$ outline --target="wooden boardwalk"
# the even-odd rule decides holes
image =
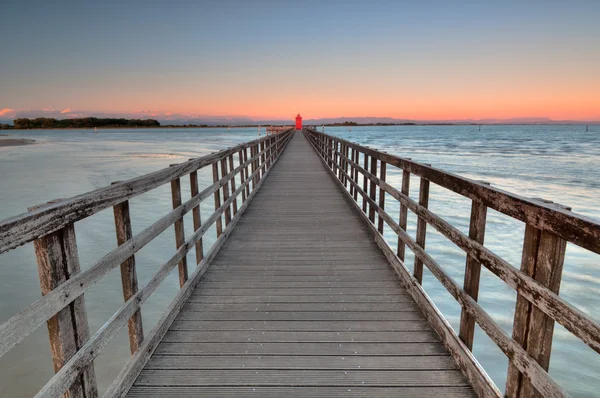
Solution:
[[[431,327],[425,320],[411,297],[403,288],[360,216],[334,181],[302,133],[297,132],[292,140],[181,311],[129,392],[129,396],[245,396],[268,397],[295,396],[355,396],[368,397],[427,396],[461,397],[474,395],[472,389]]]

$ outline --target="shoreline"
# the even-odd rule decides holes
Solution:
[[[35,144],[36,142],[35,140],[27,139],[1,139],[0,137],[0,147],[6,147],[21,146]]]

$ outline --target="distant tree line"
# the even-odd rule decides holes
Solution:
[[[160,123],[156,120],[152,119],[147,119],[143,120],[139,119],[109,118],[103,118],[87,117],[85,118],[55,119],[53,118],[34,118],[36,119],[21,118],[15,119],[13,129],[47,129],[54,128],[58,129],[65,128],[92,128],[137,127],[160,127]]]

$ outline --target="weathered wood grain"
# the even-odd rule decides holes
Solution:
[[[113,206],[116,231],[117,245],[122,245],[127,241],[133,238],[129,207],[129,200]],[[120,264],[122,286],[124,301],[128,301],[138,290],[138,283],[135,262],[135,256],[133,255]],[[139,345],[143,339],[143,327],[141,311],[138,309],[128,321],[128,330],[131,355],[138,349]]]
[[[36,240],[34,244],[41,289],[44,296],[50,293],[58,286],[79,273],[80,269],[74,226],[72,224]],[[68,362],[86,342],[89,338],[89,332],[84,297],[80,296],[67,307],[63,309],[47,321],[51,352],[55,373],[59,372],[67,366]],[[65,398],[94,397],[98,396],[98,391],[93,363],[80,368],[76,376],[77,380],[71,380],[61,392]]]
[[[483,245],[484,241],[487,213],[487,206],[473,200],[471,210],[469,233],[469,238]],[[477,302],[478,299],[481,265],[476,258],[468,255],[466,261],[463,290]],[[459,331],[459,337],[472,352],[475,322],[467,312],[462,310]]]
[[[179,177],[171,181],[172,204],[174,209],[176,209],[182,205],[181,190],[181,183]],[[174,222],[175,239],[176,247],[177,249],[184,244],[185,241],[184,224],[183,216]],[[187,256],[184,256],[180,261],[178,267],[179,283],[180,287],[184,285],[188,278]],[[225,171],[222,175],[226,175]]]
[[[198,195],[199,192],[198,183],[197,171],[193,171],[195,172],[190,173],[190,184],[191,194],[192,198]],[[193,223],[194,231],[197,231],[201,226],[201,214],[199,205],[198,205],[192,209],[193,219]],[[196,257],[196,266],[200,263],[203,258],[204,254],[203,245],[203,240],[201,237],[196,244],[196,251],[195,249]],[[241,160],[239,164],[242,164]],[[240,171],[243,172],[243,169]]]

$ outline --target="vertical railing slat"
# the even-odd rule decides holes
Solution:
[[[199,192],[197,171],[193,171],[195,172],[190,173],[190,179],[191,197],[197,196]],[[200,205],[198,205],[193,208],[193,222],[194,232],[198,231],[201,227],[201,216]],[[202,261],[203,257],[203,241],[202,236],[198,241],[195,246],[196,256],[196,266]]]
[[[407,206],[401,202],[399,212],[399,227],[403,229],[406,233],[407,228],[408,210]],[[401,191],[404,195],[409,196],[410,192],[410,172],[404,169],[402,173],[402,178]],[[405,250],[406,246],[403,240],[398,236],[397,250],[397,254],[399,259],[403,262],[405,261]]]
[[[380,187],[379,192],[379,202],[378,204],[381,210],[385,210],[385,190]],[[381,160],[380,169],[380,174],[379,178],[384,182],[386,181],[386,163]],[[384,219],[379,214],[378,219],[378,231],[383,234],[384,223]]]
[[[245,170],[248,168],[242,167],[240,170],[240,182],[241,186],[243,186],[246,179]],[[244,164],[244,160],[243,151],[239,151],[239,162],[240,166]],[[246,199],[246,188],[244,188],[241,193],[242,195],[242,204],[245,203]]]
[[[114,206],[113,209],[115,224],[117,244],[120,246],[133,237],[128,200]],[[138,290],[138,285],[135,261],[135,256],[133,255],[120,264],[122,288],[124,301],[129,300]],[[128,328],[130,351],[132,355],[136,352],[139,346],[144,339],[141,309],[139,309],[128,319]]]
[[[181,187],[180,178],[177,178],[171,181],[172,203],[173,209],[174,209],[182,205],[181,192]],[[183,216],[174,223],[176,247],[178,249],[185,244],[185,238]],[[188,278],[187,258],[185,255],[180,261],[178,265],[180,288],[184,285]]]
[[[421,248],[425,249],[426,233],[426,228],[427,224],[425,220],[418,216],[416,236],[416,242]],[[430,182],[424,178],[420,178],[419,204],[426,208],[428,207]],[[423,270],[423,263],[419,256],[415,256],[414,266],[414,270],[413,274],[419,283],[422,284]]]
[[[233,200],[233,215],[234,217],[237,213],[238,209],[237,197],[236,196]],[[232,194],[236,191],[235,174],[234,174],[231,180],[231,190]],[[234,165],[233,158],[233,154],[229,156],[229,169],[233,172],[235,168]]]
[[[469,237],[482,245],[484,241],[487,213],[487,207],[480,202],[473,200],[471,210],[469,233]],[[467,255],[464,279],[464,291],[472,297],[476,302],[478,299],[479,285],[480,281],[481,265],[474,257]],[[459,336],[471,352],[473,348],[473,343],[475,322],[473,318],[462,308],[461,313]]]
[[[34,246],[42,295],[46,295],[60,285],[80,272],[80,267],[74,225],[72,223],[56,231],[34,240]],[[83,294],[47,321],[47,325],[54,368],[56,374],[67,362],[89,339],[89,329],[86,312],[84,295]],[[83,369],[77,379],[65,393],[64,398],[94,398],[98,396],[98,390],[93,362]],[[31,211],[41,206],[37,206],[29,209]]]
[[[566,249],[566,241],[548,232],[540,230],[530,225],[526,225],[523,247],[521,271],[558,295],[559,292]],[[554,327],[554,320],[548,316],[527,300],[518,294],[513,327],[513,339],[525,348],[528,354],[539,363],[542,368],[547,371],[549,367]],[[517,397],[538,397],[542,396],[520,372],[511,361],[509,365],[506,388],[506,396],[510,398]],[[555,204],[555,206],[564,210],[571,210],[569,208]]]
[[[376,184],[370,179],[369,190],[369,196],[372,201],[376,201]],[[370,173],[371,175],[377,177],[377,164],[378,162],[376,158],[372,157],[371,156]],[[369,218],[372,223],[375,224],[375,208],[371,203],[369,206]]]
[[[213,182],[215,183],[219,181],[218,161],[214,161],[216,162],[212,164],[213,178]],[[218,210],[221,206],[220,189],[216,189],[214,193],[215,210]],[[218,239],[221,235],[223,230],[222,225],[222,218],[223,217],[219,216],[216,221],[216,236]]]
[[[223,192],[223,203],[227,202],[229,198],[229,180],[223,184],[222,188]],[[225,208],[224,212],[225,222],[225,226],[227,227],[231,221],[231,204]],[[228,169],[227,158],[223,158],[221,161],[221,167],[222,179],[229,173]]]

